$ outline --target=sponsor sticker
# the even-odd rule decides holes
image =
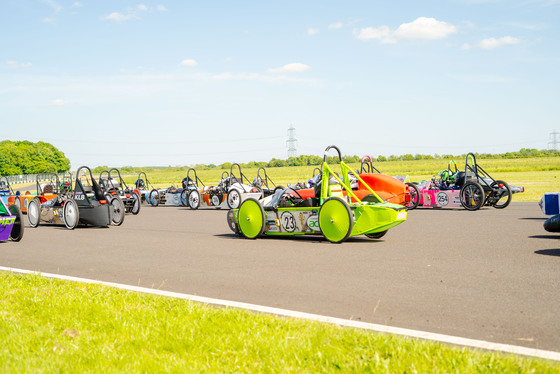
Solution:
[[[307,220],[307,225],[311,230],[316,231],[320,231],[318,219],[318,215],[314,214],[310,216],[309,216]]]
[[[13,224],[15,221],[15,217],[5,217],[0,219],[0,226],[5,226]]]

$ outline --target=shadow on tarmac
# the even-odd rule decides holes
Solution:
[[[553,249],[539,250],[535,251],[536,254],[560,257],[560,248],[558,249]]]

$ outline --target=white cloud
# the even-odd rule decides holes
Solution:
[[[391,30],[386,26],[381,26],[378,28],[371,28],[373,27],[362,28],[359,32],[355,29],[354,33],[359,40],[365,41],[373,39],[377,39],[382,43],[396,43],[397,41],[393,36]]]
[[[120,22],[119,23],[124,21],[137,18],[136,14],[132,13],[129,13],[125,14],[117,12],[114,12],[110,14],[101,18],[104,20],[112,21],[116,22]]]
[[[307,30],[307,34],[310,35],[314,35],[319,33],[319,29],[311,27],[310,26]]]
[[[193,59],[186,59],[182,61],[180,63],[182,66],[193,67],[197,66],[197,61]]]
[[[310,66],[306,64],[300,63],[290,63],[281,67],[268,69],[267,71],[271,73],[299,73],[304,72],[310,69]]]
[[[331,29],[339,29],[343,27],[343,23],[341,22],[336,22],[334,23],[329,25],[328,28]]]
[[[139,4],[132,8],[127,8],[126,12],[113,12],[108,15],[100,17],[102,20],[113,21],[118,23],[133,19],[141,19],[138,15],[139,12],[144,12],[148,11],[148,7],[143,4]],[[159,7],[158,5],[158,10],[162,10]]]
[[[56,19],[52,17],[46,17],[42,19],[42,23],[43,22],[45,23],[56,24]]]
[[[384,25],[377,28],[369,27],[353,31],[358,39],[365,41],[373,39],[379,40],[382,43],[395,43],[401,40],[435,40],[442,39],[457,31],[456,26],[433,18],[424,17],[420,17],[409,23],[402,23],[396,30],[392,31],[388,26]]]
[[[487,50],[491,50],[499,47],[505,45],[510,45],[517,44],[521,42],[521,40],[517,38],[509,36],[505,36],[497,39],[492,37],[493,38],[489,38],[481,40],[478,44],[479,48]]]
[[[82,5],[80,2],[76,1],[72,4],[72,7],[77,8],[81,7]]]
[[[11,61],[6,61],[6,64],[12,67],[31,67],[32,65],[33,64],[29,62],[25,63],[21,63],[16,61],[10,60]]]
[[[55,13],[59,13],[63,8],[60,4],[55,1],[51,0],[42,0],[41,2],[45,4],[51,8]]]
[[[404,23],[398,27],[394,34],[397,39],[435,40],[441,39],[457,31],[456,27],[445,22],[436,20],[435,18],[420,17],[410,23]]]
[[[470,50],[471,48],[470,44],[466,43],[464,43],[461,47],[460,49],[463,50]]]
[[[160,11],[167,11],[167,8],[163,5],[159,4],[161,5],[157,5],[157,10]]]
[[[69,102],[65,100],[60,99],[56,99],[51,101],[46,105],[51,106],[64,106],[69,104]]]

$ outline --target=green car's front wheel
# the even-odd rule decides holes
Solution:
[[[334,243],[338,243],[344,241],[350,236],[353,226],[353,222],[352,213],[347,203],[343,200],[337,197],[331,197],[323,203],[319,211],[319,226],[326,239]]]
[[[258,201],[252,198],[249,198],[242,203],[239,209],[238,216],[238,227],[241,233],[246,237],[250,239],[254,239],[261,235],[264,230],[265,218],[264,209]]]

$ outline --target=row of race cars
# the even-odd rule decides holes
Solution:
[[[224,172],[218,185],[206,186],[193,169],[189,169],[180,187],[154,188],[144,172],[140,173],[133,187],[126,184],[118,169],[103,170],[97,181],[88,167],[79,168],[75,176],[69,175],[60,180],[56,173],[37,176],[36,194],[13,192],[6,178],[0,178],[0,193],[3,210],[0,210],[5,230],[12,221],[12,240],[19,240],[23,234],[22,211],[27,214],[29,226],[36,227],[42,223],[63,224],[71,230],[78,225],[95,226],[121,225],[126,213],[139,214],[143,202],[153,206],[166,205],[185,206],[195,210],[201,207],[228,208],[227,220],[231,231],[249,238],[255,238],[261,235],[291,235],[320,234],[332,242],[341,242],[349,237],[363,234],[371,238],[381,238],[391,228],[405,221],[409,210],[419,206],[443,208],[463,207],[468,210],[476,210],[486,205],[500,209],[508,206],[514,193],[523,191],[522,187],[509,186],[506,182],[493,179],[477,162],[473,153],[467,155],[464,169],[459,170],[453,160],[448,167],[430,180],[416,184],[407,181],[407,177],[392,177],[381,173],[374,165],[370,156],[364,156],[359,170],[352,170],[342,159],[342,154],[336,146],[329,146],[325,151],[321,168],[316,168],[308,182],[286,187],[276,185],[269,177],[264,168],[259,168],[252,182],[243,174],[239,164],[233,164],[229,172]],[[332,165],[327,164],[327,156],[332,149],[337,152],[340,174],[334,171]]]

